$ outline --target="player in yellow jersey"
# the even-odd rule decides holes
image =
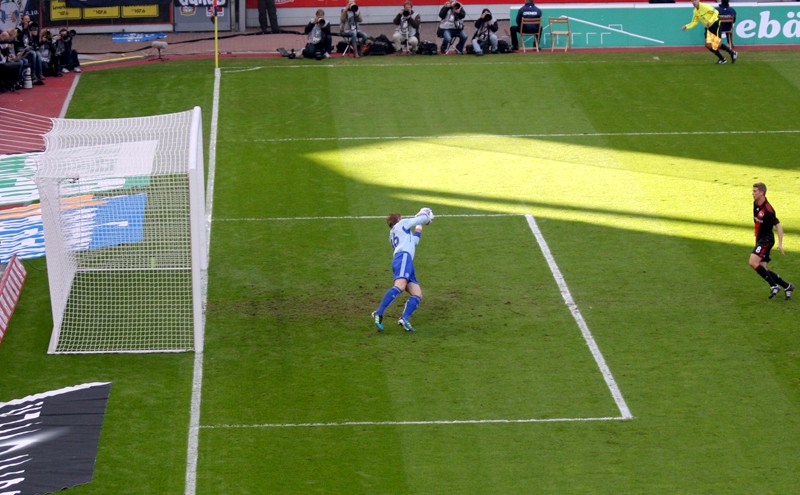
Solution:
[[[700,22],[706,29],[706,37],[705,44],[706,48],[718,57],[717,64],[723,64],[727,62],[726,58],[719,52],[720,47],[730,55],[731,59],[731,63],[735,63],[737,59],[737,52],[733,50],[726,44],[722,43],[720,32],[719,13],[715,8],[698,0],[691,0],[694,7],[692,21],[681,28],[684,31],[692,28]]]

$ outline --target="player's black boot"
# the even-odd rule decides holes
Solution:
[[[790,300],[794,289],[796,287],[791,283],[784,289],[785,293],[785,300]]]

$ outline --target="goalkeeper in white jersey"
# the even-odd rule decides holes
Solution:
[[[429,225],[433,220],[434,216],[431,208],[422,208],[416,216],[412,218],[405,219],[398,213],[391,213],[386,220],[390,230],[389,240],[394,250],[392,265],[394,277],[394,284],[385,294],[379,306],[372,314],[374,324],[378,331],[383,331],[383,313],[403,291],[408,291],[410,296],[405,305],[402,315],[398,320],[398,324],[406,331],[414,333],[414,329],[410,323],[410,316],[417,308],[422,298],[422,291],[416,276],[413,261],[417,245],[420,241],[423,225]]]

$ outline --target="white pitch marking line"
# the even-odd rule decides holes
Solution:
[[[364,220],[385,219],[387,215],[372,215],[368,216],[317,216],[295,217],[266,217],[258,218],[254,217],[244,218],[216,218],[214,222],[252,222],[275,221],[315,221],[320,220],[324,221],[331,220]],[[504,217],[523,216],[523,214],[505,213],[500,213],[496,214],[459,214],[437,215],[437,218],[459,218],[474,217],[478,218],[483,217]],[[414,215],[405,215],[409,217]]]
[[[200,412],[203,372],[203,352],[196,352],[194,360],[190,414],[187,451],[187,460],[185,480],[185,495],[196,495],[200,418]],[[211,124],[209,140],[208,175],[206,198],[206,225],[207,243],[204,247],[210,256],[211,228],[215,174],[216,149],[219,111],[219,99],[221,76],[221,72],[218,67],[215,71]],[[208,276],[206,272],[203,279],[204,286],[202,307],[207,308],[207,296]]]
[[[617,417],[593,417],[591,418],[542,418],[520,419],[500,419],[466,420],[390,421],[351,421],[307,423],[275,423],[253,424],[222,424],[201,426],[202,429],[234,429],[257,428],[304,428],[350,426],[369,426],[444,425],[479,424],[503,424],[536,423],[580,422],[603,421],[620,421],[631,418]]]
[[[571,294],[564,278],[558,267],[548,246],[532,215],[528,214],[525,216],[550,269],[553,276],[560,290],[563,300],[568,307],[580,330],[599,368],[623,419],[632,419],[633,417],[611,372],[591,332]]]
[[[329,137],[299,137],[277,138],[247,139],[242,141],[249,142],[334,142],[357,141],[406,140],[431,140],[435,139],[462,140],[511,138],[583,138],[606,137],[645,137],[674,136],[759,135],[786,134],[800,134],[800,129],[780,129],[778,130],[702,131],[641,132],[606,132],[584,133],[537,133],[515,134],[483,134],[461,135],[436,135],[396,136],[351,136]]]
[[[614,421],[628,420],[633,418],[611,373],[593,337],[569,292],[563,277],[532,215],[524,214],[559,287],[561,293],[580,329],[621,413],[619,417],[561,418],[498,419],[468,420],[371,421],[355,421],[300,423],[227,424],[207,425],[198,426],[201,429],[285,428],[306,428],[352,426],[454,425],[469,424],[503,424]],[[319,217],[216,219],[216,221],[273,221],[378,219],[384,216],[329,216]],[[482,217],[523,216],[522,214],[450,214],[437,217]]]

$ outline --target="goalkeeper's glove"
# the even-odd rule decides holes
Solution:
[[[425,207],[418,212],[416,216],[425,215],[428,217],[428,221],[425,225],[432,223],[433,219],[434,219],[434,215],[431,208]]]

